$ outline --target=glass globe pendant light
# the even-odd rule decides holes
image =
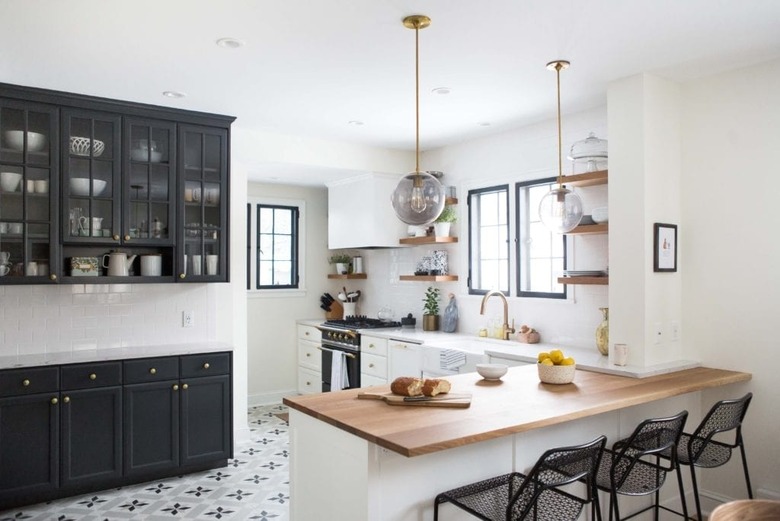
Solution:
[[[580,197],[562,184],[563,179],[562,170],[562,144],[560,88],[560,71],[566,68],[571,64],[567,61],[559,60],[547,64],[548,69],[556,71],[557,81],[557,116],[558,138],[558,187],[553,189],[541,199],[539,207],[539,213],[542,223],[550,230],[555,233],[565,233],[570,231],[578,225],[582,218],[582,203]]]
[[[400,220],[411,225],[424,225],[433,222],[443,211],[445,199],[444,188],[436,177],[420,170],[419,119],[419,30],[428,27],[431,22],[429,17],[422,15],[414,15],[404,18],[403,23],[405,27],[415,30],[415,91],[416,105],[415,109],[416,121],[416,165],[414,171],[406,175],[400,180],[391,197],[393,209]]]

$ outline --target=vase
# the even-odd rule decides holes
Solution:
[[[597,348],[601,354],[607,356],[609,352],[609,309],[605,307],[603,308],[599,308],[603,315],[603,319],[596,329],[595,335]]]
[[[423,315],[423,331],[439,331],[439,325],[440,315]]]
[[[451,223],[447,222],[435,222],[434,225],[435,232],[435,236],[440,237],[449,237],[450,231]]]
[[[348,272],[348,264],[346,263],[337,263],[335,264],[336,268],[336,274],[347,274]]]

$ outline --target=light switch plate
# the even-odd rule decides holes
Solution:
[[[193,311],[189,310],[186,310],[182,312],[182,327],[192,327],[194,324],[194,315]]]
[[[680,323],[677,321],[670,321],[669,328],[671,341],[678,341],[680,337]]]

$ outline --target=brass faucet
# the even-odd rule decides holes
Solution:
[[[484,315],[486,302],[493,295],[499,296],[503,302],[503,313],[502,336],[503,340],[509,340],[510,334],[515,332],[514,323],[514,319],[512,319],[512,324],[510,328],[508,321],[508,303],[504,294],[498,290],[491,290],[485,294],[482,300],[479,314]]]

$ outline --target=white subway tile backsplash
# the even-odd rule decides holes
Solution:
[[[208,287],[204,284],[152,284],[148,285],[120,284],[75,284],[67,285],[0,286],[0,355],[32,354],[156,344],[165,344],[212,339],[214,327],[209,327],[207,310],[216,309],[217,303],[209,301]],[[184,309],[194,310],[196,319],[194,327],[182,328],[181,316]]]

